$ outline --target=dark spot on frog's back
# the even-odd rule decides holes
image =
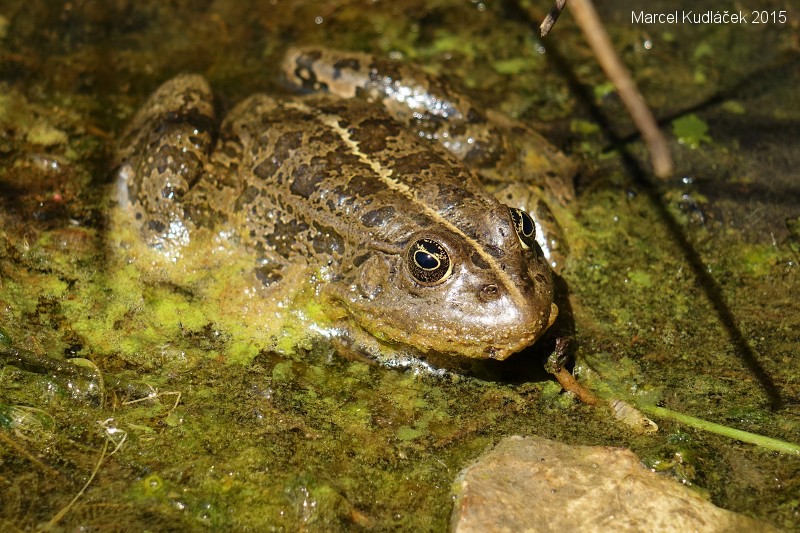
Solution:
[[[185,179],[189,188],[202,174],[198,169],[202,168],[202,161],[193,151],[185,149],[185,146],[174,146],[165,144],[159,147],[153,159],[153,164],[156,170],[161,174],[165,174],[168,170]]]
[[[280,136],[276,143],[274,151],[274,156],[277,158],[283,158],[288,157],[289,151],[299,148],[303,143],[303,134],[299,131],[294,131],[288,132]]]
[[[272,232],[268,237],[256,235],[257,241],[255,246],[257,251],[262,251],[269,248],[282,257],[289,258],[300,252],[303,247],[297,243],[307,242],[307,239],[302,234],[309,230],[309,226],[294,219],[286,221],[280,220],[275,223]]]
[[[421,150],[405,156],[396,158],[393,167],[394,173],[402,175],[417,175],[423,171],[429,169],[432,165],[445,164],[442,158],[434,152],[429,150]]]
[[[329,130],[322,130],[308,139],[308,144],[315,146],[335,146],[339,141],[338,136],[333,132]]]
[[[497,246],[493,245],[485,244],[484,248],[491,256],[498,259],[502,259],[505,255],[505,251],[501,248]]]
[[[288,159],[292,151],[300,147],[303,142],[303,134],[298,131],[284,133],[279,137],[275,143],[271,156],[266,159],[253,169],[253,173],[260,178],[268,181],[273,180],[277,173],[277,169],[281,166],[282,162]]]
[[[337,117],[346,116],[348,113],[348,108],[347,103],[338,101],[334,99],[333,100],[321,101],[317,102],[315,107],[318,112],[323,115],[333,115]],[[344,127],[341,123],[340,126]]]
[[[252,203],[260,194],[260,190],[256,187],[252,186],[248,186],[240,195],[237,199],[236,204],[236,209],[237,211],[241,209],[245,206]]]
[[[332,255],[336,254],[340,255],[344,253],[345,246],[343,237],[331,227],[326,226],[314,223],[315,234],[312,240],[313,247],[316,253]]]
[[[216,124],[213,117],[201,112],[195,107],[187,105],[177,110],[169,111],[160,117],[161,120],[153,131],[156,136],[162,137],[167,134],[176,129],[183,131],[191,129],[195,130],[201,134],[209,134],[216,130]],[[195,96],[196,101],[201,98]]]
[[[361,220],[364,225],[365,226],[370,228],[378,226],[383,227],[391,220],[394,215],[395,209],[391,206],[386,206],[384,207],[370,211],[361,216]]]
[[[307,199],[316,192],[320,183],[325,179],[327,166],[325,158],[317,157],[312,158],[310,164],[302,164],[297,167],[292,176],[292,181],[290,187],[291,193]]]
[[[261,189],[260,189],[251,185],[244,189],[236,200],[235,208],[237,212],[246,209],[254,203],[258,198],[261,194]]]
[[[457,208],[463,205],[465,200],[474,196],[474,195],[464,188],[452,183],[445,183],[447,182],[439,184],[437,197],[438,203],[441,209],[450,209]]]
[[[348,130],[352,138],[358,145],[360,151],[366,154],[370,154],[384,150],[387,145],[387,139],[397,136],[400,130],[400,126],[394,121],[388,118],[369,118],[361,121],[357,127],[353,127]]]
[[[311,50],[304,51],[303,54],[298,56],[298,63],[302,63],[308,65],[312,65],[316,61],[320,59],[323,55],[321,50],[309,49]]]
[[[322,55],[320,51],[309,51],[297,56],[295,65],[294,75],[300,80],[302,88],[309,91],[314,90],[319,90],[327,86],[324,84],[319,84],[317,80],[314,68],[314,64]]]
[[[150,219],[146,224],[147,228],[151,230],[155,233],[163,233],[167,226],[161,221],[154,219]]]
[[[389,187],[376,177],[370,174],[364,175],[360,174],[351,178],[345,191],[345,194],[354,197],[369,197],[387,189]]]
[[[368,252],[362,255],[355,257],[352,262],[354,267],[358,267],[362,265],[372,254]]]

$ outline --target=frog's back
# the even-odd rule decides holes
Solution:
[[[348,256],[354,259],[366,251],[365,247],[398,250],[404,248],[413,234],[438,227],[443,231],[454,232],[472,243],[473,253],[486,254],[487,248],[503,248],[503,239],[516,239],[515,234],[499,236],[497,219],[504,221],[508,218],[507,210],[486,193],[472,173],[446,151],[416,141],[413,135],[375,106],[361,100],[341,100],[325,95],[291,100],[275,100],[265,95],[255,95],[233,110],[222,127],[216,158],[220,166],[231,168],[231,161],[237,161],[241,193],[236,201],[236,210],[244,214],[245,233],[252,246],[274,246],[282,257],[291,254],[325,254],[336,260]]]

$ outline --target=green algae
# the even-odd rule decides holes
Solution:
[[[631,282],[648,288],[652,286],[653,282],[651,277],[647,271],[641,270],[634,270],[628,272],[627,279]]]
[[[106,266],[77,298],[70,299],[64,307],[74,330],[86,339],[93,348],[102,353],[113,353],[138,366],[150,368],[168,367],[185,370],[197,365],[204,358],[222,358],[230,364],[247,365],[264,349],[273,349],[286,355],[311,348],[310,323],[325,328],[323,305],[313,297],[313,283],[299,282],[275,297],[285,301],[286,312],[276,313],[270,302],[259,303],[247,296],[251,259],[249,255],[232,256],[230,250],[218,251],[210,266],[202,262],[197,269],[192,255],[207,254],[204,246],[186,251],[187,257],[180,259],[182,266],[170,272],[164,258],[141,246],[126,213],[115,212],[112,227],[120,230],[109,234],[109,241],[116,243],[107,256]],[[263,318],[256,320],[228,312],[239,301],[239,309],[248,307],[252,316]],[[139,256],[135,262],[128,259],[133,255]],[[121,254],[114,250],[128,250]],[[275,317],[270,321],[263,317]]]
[[[596,124],[592,122],[584,120],[573,120],[570,124],[570,130],[575,133],[583,135],[592,135],[600,132],[600,127]]]
[[[714,51],[712,45],[707,42],[702,42],[693,50],[692,55],[693,59],[696,61],[706,57],[710,57],[714,55]]]
[[[45,122],[36,121],[30,128],[27,133],[27,140],[32,143],[45,146],[62,145],[66,143],[68,139],[67,134],[63,131],[53,127]]]
[[[493,69],[500,74],[507,75],[518,75],[531,67],[531,61],[529,57],[517,57],[493,62],[492,65]]]
[[[578,405],[553,382],[519,384],[413,375],[345,359],[308,331],[309,324],[325,324],[322,305],[302,281],[280,301],[291,311],[262,329],[255,312],[238,319],[232,309],[247,307],[245,299],[230,300],[250,262],[225,261],[225,267],[174,273],[126,261],[125,250],[135,239],[106,219],[107,204],[91,205],[87,177],[107,196],[108,155],[121,122],[159,81],[180,70],[207,71],[227,104],[254,90],[278,86],[268,68],[283,48],[276,34],[343,48],[396,51],[462,83],[491,105],[527,119],[556,120],[548,133],[584,160],[576,227],[569,228],[571,254],[564,277],[574,306],[579,376],[596,387],[776,437],[798,435],[798,417],[790,405],[776,411],[732,346],[686,257],[643,189],[621,168],[619,150],[607,150],[593,117],[580,115],[581,105],[531,42],[528,25],[510,23],[491,5],[486,13],[458,3],[392,5],[392,14],[349,4],[323,10],[313,4],[297,15],[294,6],[216,3],[187,12],[177,5],[154,9],[145,2],[121,18],[100,4],[80,6],[80,25],[65,11],[31,4],[29,17],[42,22],[9,26],[9,48],[45,67],[25,71],[35,88],[18,81],[3,109],[19,134],[1,141],[2,154],[55,150],[80,165],[74,187],[81,192],[62,212],[16,211],[16,197],[4,189],[0,325],[11,342],[49,353],[88,356],[107,374],[120,373],[148,382],[161,396],[131,405],[116,397],[105,406],[94,405],[53,376],[31,376],[9,367],[3,370],[0,403],[40,405],[55,420],[55,430],[29,441],[37,456],[79,478],[91,472],[104,438],[97,421],[113,417],[129,439],[103,466],[86,503],[66,518],[65,529],[127,523],[133,529],[285,529],[444,529],[450,509],[449,486],[457,471],[503,435],[535,433],[569,442],[628,446],[670,475],[708,489],[717,503],[796,528],[796,465],[667,421],[657,436],[634,437],[605,414]],[[798,232],[781,226],[798,216],[787,209],[761,209],[747,221],[778,210],[782,225],[756,242],[727,217],[729,203],[717,193],[734,186],[758,193],[764,173],[736,166],[740,151],[715,125],[713,109],[703,112],[703,121],[714,126],[713,143],[699,126],[687,129],[703,150],[676,149],[683,173],[714,184],[701,190],[669,185],[663,197],[711,273],[761,363],[788,399],[796,396],[796,272]],[[729,49],[732,64],[740,64],[750,44],[721,27],[700,41],[680,28],[654,28],[652,53],[636,48],[642,32],[619,23],[610,29],[650,98],[667,116],[717,90],[734,69],[716,64]],[[2,523],[31,528],[48,521],[74,494],[74,488],[3,448]],[[33,145],[25,133],[37,114],[13,115],[41,95],[52,100],[62,91],[86,94],[74,100],[86,123],[70,128],[53,114],[48,127],[67,133],[67,144]],[[605,89],[602,77],[566,16],[546,46],[561,47],[614,125],[627,120]],[[793,121],[796,106],[757,101],[743,93],[736,97],[755,123],[771,116]],[[27,176],[14,182],[26,205],[36,206],[63,176],[58,173],[27,187]],[[73,225],[76,220],[84,246],[61,246],[59,230]],[[98,47],[115,48],[120,41],[128,48],[112,61],[94,61]],[[5,55],[4,74],[29,68]],[[773,155],[769,175],[780,175],[783,154]],[[104,135],[80,136],[87,125],[102,128]],[[699,200],[703,223],[683,197]],[[695,58],[699,41],[717,52]],[[763,483],[766,478],[786,480],[780,490]],[[47,55],[28,47],[26,40],[47,46]],[[19,163],[16,170],[2,167],[4,178],[28,168]],[[90,33],[95,20],[109,25],[97,34]],[[792,102],[794,85],[780,98]],[[114,26],[115,19],[132,21],[130,26]],[[715,181],[728,175],[748,178]]]
[[[593,87],[593,91],[594,95],[597,100],[601,100],[614,93],[616,89],[612,82],[608,81],[607,82],[598,84]]]
[[[745,106],[740,103],[740,102],[732,100],[728,100],[722,104],[721,108],[730,113],[740,115],[746,114],[747,110]]]

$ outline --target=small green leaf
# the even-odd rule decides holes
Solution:
[[[701,142],[711,143],[712,139],[708,134],[708,124],[694,114],[690,114],[676,119],[672,122],[673,132],[680,144],[684,144],[693,149],[698,148]]]

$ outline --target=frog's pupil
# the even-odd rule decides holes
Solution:
[[[530,216],[524,211],[520,211],[522,222],[522,231],[523,235],[527,236],[531,236],[535,230],[533,222]]]
[[[421,250],[417,250],[414,255],[415,262],[422,268],[426,270],[432,270],[436,268],[440,264],[437,258],[433,255],[426,251]]]

